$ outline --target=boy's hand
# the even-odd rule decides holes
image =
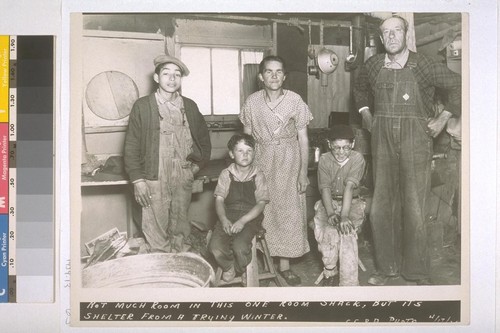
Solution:
[[[140,204],[142,207],[146,208],[150,207],[151,203],[151,196],[148,184],[144,181],[141,181],[134,184],[134,194],[136,202]]]
[[[231,235],[232,233],[231,231],[232,225],[231,221],[228,219],[226,218],[222,220],[221,221],[223,229],[226,234]]]
[[[333,214],[328,217],[328,223],[333,226],[337,227],[338,223],[339,225],[340,220],[338,215],[337,214]]]
[[[340,224],[340,228],[339,228],[342,235],[348,235],[351,233],[355,233],[355,228],[351,221],[347,218],[341,218]]]
[[[191,170],[193,174],[194,175],[195,175],[199,172],[200,168],[197,164],[193,163],[191,165]]]
[[[238,221],[234,223],[231,228],[231,232],[234,234],[238,233],[243,229],[244,225],[245,224],[240,221]]]
[[[193,175],[195,175],[199,172],[200,168],[198,165],[189,161],[186,161],[182,166],[183,169],[190,169]]]

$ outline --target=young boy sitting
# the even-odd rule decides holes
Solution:
[[[329,131],[328,144],[330,151],[321,155],[318,167],[318,185],[322,199],[315,204],[314,231],[319,250],[322,254],[324,269],[323,274],[323,286],[333,286],[333,278],[338,272],[337,262],[340,261],[340,286],[358,286],[358,259],[357,232],[364,221],[365,202],[359,198],[359,186],[365,170],[365,162],[361,153],[352,150],[354,143],[354,134],[351,128],[345,125],[336,125]]]
[[[246,282],[245,268],[251,262],[252,256],[251,252],[252,240],[261,227],[264,207],[269,201],[269,195],[264,175],[253,163],[255,152],[255,141],[253,137],[247,134],[235,134],[228,142],[229,154],[233,162],[230,166],[222,171],[219,177],[217,186],[214,193],[216,213],[219,219],[213,232],[209,245],[209,250],[214,256],[217,263],[223,270],[222,279],[226,282],[233,280],[237,273],[242,275],[242,282]]]

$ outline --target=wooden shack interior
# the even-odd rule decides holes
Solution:
[[[361,63],[373,55],[383,51],[377,28],[385,13],[233,13],[229,14],[193,13],[146,13],[142,14],[84,14],[81,34],[82,58],[82,176],[81,256],[85,260],[89,255],[88,244],[113,229],[129,238],[141,237],[136,204],[121,160],[130,109],[136,99],[154,91],[153,58],[162,53],[178,56],[190,68],[191,74],[183,80],[182,93],[196,101],[208,125],[212,144],[211,162],[197,177],[189,214],[195,235],[201,244],[216,221],[213,194],[218,175],[227,162],[227,141],[235,133],[243,129],[238,119],[241,105],[247,96],[260,88],[256,79],[259,63],[265,55],[278,54],[286,60],[288,72],[284,87],[299,94],[308,105],[314,117],[308,128],[311,148],[317,147],[324,153],[324,133],[333,124],[349,124],[356,132],[356,149],[362,153],[370,166],[370,138],[353,103],[352,86]],[[439,284],[460,284],[460,144],[445,130],[435,141],[431,211],[429,215],[430,245],[433,250],[433,276]],[[462,66],[462,15],[458,13],[403,13],[410,24],[410,44],[417,51],[438,59],[460,74]],[[301,276],[303,286],[313,286],[323,267],[313,234],[310,238],[311,252],[302,258],[292,261],[292,266]],[[359,240],[360,258],[365,270],[360,272],[360,283],[366,285],[368,276],[374,268],[369,223],[365,223],[366,227]],[[312,154],[310,161],[307,216],[309,222],[314,214],[312,207],[320,197],[317,187],[316,165]],[[318,54],[324,50],[334,53],[338,59],[335,70],[327,75],[318,66]],[[372,184],[369,170],[363,184],[368,201]]]

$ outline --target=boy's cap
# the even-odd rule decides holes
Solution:
[[[351,140],[355,138],[354,132],[353,131],[351,127],[347,125],[333,125],[328,134],[329,139],[331,140],[342,139],[346,139]]]
[[[176,65],[181,69],[182,75],[183,76],[188,76],[189,74],[189,70],[185,64],[180,60],[174,57],[162,54],[158,56],[154,59],[154,63],[155,69],[160,65],[168,63],[172,63]]]

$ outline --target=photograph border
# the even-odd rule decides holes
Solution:
[[[80,271],[79,259],[76,253],[80,253],[79,234],[79,213],[81,209],[79,185],[80,173],[81,143],[79,135],[71,135],[71,153],[72,209],[72,239],[71,246],[73,267],[72,282],[72,325],[127,325],[121,322],[103,323],[86,323],[80,322],[79,311],[75,311],[82,302],[159,302],[204,303],[219,302],[225,303],[250,301],[255,302],[314,302],[347,300],[364,302],[421,300],[426,301],[439,301],[460,300],[460,324],[469,324],[469,234],[462,232],[462,269],[460,286],[424,286],[412,287],[408,286],[333,288],[329,290],[314,287],[284,288],[270,288],[245,290],[239,289],[236,296],[233,288],[226,289],[212,288],[206,289],[201,296],[199,290],[171,289],[165,291],[136,289],[132,291],[129,288],[125,294],[122,290],[109,290],[86,288],[81,288],[81,275],[73,273]],[[81,58],[78,50],[80,46],[78,42],[82,25],[82,13],[71,13],[71,54],[72,110],[81,110],[82,93],[81,82]],[[462,193],[467,194],[462,196],[462,231],[469,230],[469,217],[468,150],[469,134],[467,130],[469,117],[468,106],[468,93],[463,93],[464,116],[462,160]],[[187,324],[183,322],[132,322],[130,326],[169,326],[200,325],[197,321]],[[468,91],[468,52],[463,53],[463,91]],[[81,116],[76,112],[72,112],[71,133],[81,132]],[[463,15],[462,37],[465,51],[467,50],[468,32],[467,15]],[[279,322],[272,325],[283,326],[310,326],[308,322]],[[240,326],[250,325],[243,322],[232,323],[229,325]],[[338,322],[330,323],[324,321],[323,325],[343,325]],[[271,325],[271,323],[259,323],[259,325]],[[210,325],[223,325],[220,323],[210,323]]]

